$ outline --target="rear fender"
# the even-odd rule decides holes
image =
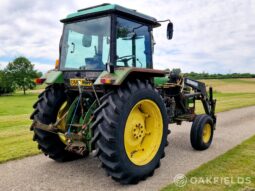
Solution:
[[[109,85],[118,86],[122,85],[124,81],[128,78],[133,78],[146,79],[156,77],[164,77],[165,75],[165,71],[163,70],[148,69],[144,68],[124,67],[118,67],[120,68],[115,68],[114,73],[110,73],[106,71],[102,72],[95,82],[94,85]]]
[[[64,81],[63,72],[61,71],[57,71],[54,70],[50,71],[43,76],[44,77],[41,77],[46,79],[45,82],[47,84],[59,84],[64,83]]]

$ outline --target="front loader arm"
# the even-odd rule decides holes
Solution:
[[[216,122],[215,109],[216,103],[216,99],[213,99],[213,90],[211,86],[209,89],[209,98],[206,89],[205,83],[197,81],[192,79],[186,78],[184,78],[184,84],[187,86],[191,87],[195,92],[200,94],[200,96],[199,96],[203,105],[205,112],[213,118],[215,124]]]

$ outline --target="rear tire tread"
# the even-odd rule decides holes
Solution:
[[[51,85],[46,87],[45,91],[41,93],[38,97],[39,97],[38,101],[34,105],[35,109],[30,118],[41,123],[46,124],[55,123],[58,110],[63,103],[66,99],[66,95],[63,92],[63,88],[58,85]],[[68,161],[80,158],[80,156],[69,152],[65,150],[65,144],[61,142],[60,138],[55,134],[48,132],[38,128],[34,127],[34,122],[30,129],[34,131],[34,135],[33,140],[38,143],[38,148],[47,156],[56,161],[61,162]]]
[[[97,109],[94,113],[94,117],[95,121],[92,125],[94,133],[93,143],[95,143],[95,149],[99,150],[96,155],[100,160],[102,162],[102,166],[111,177],[115,180],[123,184],[137,184],[140,180],[144,180],[148,177],[154,175],[154,170],[160,166],[160,161],[157,163],[156,168],[151,171],[143,176],[139,177],[135,175],[131,175],[123,171],[124,166],[120,163],[113,146],[112,141],[116,139],[115,129],[118,128],[118,123],[117,118],[126,100],[126,98],[139,89],[143,89],[147,88],[155,91],[151,84],[147,81],[143,82],[141,80],[137,80],[132,82],[128,82],[126,86],[119,88],[115,91],[110,92],[109,95],[104,97],[101,107]],[[163,151],[161,158],[162,158],[166,155]],[[167,142],[166,140],[165,146],[167,146]]]

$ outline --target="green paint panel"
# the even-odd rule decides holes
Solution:
[[[158,76],[164,76],[165,74],[165,72],[160,70],[147,69],[143,68],[127,67],[121,67],[119,68],[115,68],[115,69],[114,73],[110,73],[106,71],[102,72],[95,82],[94,85],[107,85],[107,83],[105,83],[105,84],[100,81],[103,79],[108,79],[112,81],[113,82],[108,85],[121,85],[124,80],[132,73],[136,73],[141,79],[145,76],[143,75],[149,74],[151,78],[155,78],[158,80],[156,80],[158,84],[163,84],[167,82],[168,80],[168,78],[164,77],[155,77]]]
[[[102,72],[95,82],[94,85],[104,85],[101,83],[101,79],[108,78],[106,79],[110,79],[114,81],[111,85],[121,85],[121,84],[126,78],[130,73],[132,71],[132,67],[128,68],[115,68],[115,69],[114,73],[110,73],[106,71]]]
[[[60,71],[51,71],[46,74],[45,75],[46,79],[45,83],[47,84],[60,83],[64,83],[63,73]]]
[[[77,104],[79,97],[76,97],[74,101],[72,103],[69,108],[68,113],[66,117],[66,122],[67,124],[71,124],[71,122],[75,108]]]

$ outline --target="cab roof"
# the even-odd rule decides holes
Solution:
[[[131,19],[143,22],[147,24],[152,25],[152,27],[156,27],[160,26],[156,19],[150,16],[140,13],[135,10],[129,9],[116,4],[110,4],[106,3],[104,4],[103,4],[78,10],[77,12],[69,14],[65,19],[61,20],[61,22],[65,23],[72,22],[78,20],[84,19],[96,16],[104,15],[114,13],[118,15],[121,15]]]

